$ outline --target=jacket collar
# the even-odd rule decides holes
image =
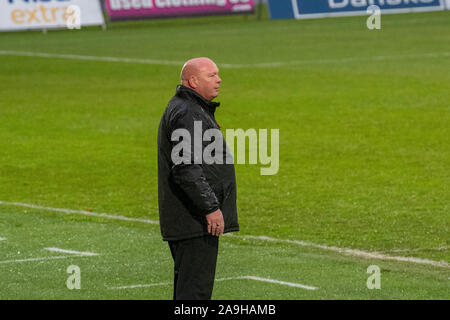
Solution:
[[[176,89],[176,94],[182,97],[188,97],[197,101],[201,106],[214,114],[216,109],[216,108],[220,106],[220,102],[215,102],[209,101],[207,100],[195,91],[183,85],[178,85]]]

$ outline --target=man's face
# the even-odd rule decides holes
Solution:
[[[217,97],[221,81],[221,79],[218,74],[219,71],[215,63],[209,60],[204,62],[200,67],[198,73],[196,77],[196,86],[195,91],[205,98],[206,100],[210,101]]]

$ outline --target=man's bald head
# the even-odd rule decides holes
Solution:
[[[218,90],[220,86],[221,80],[218,74],[219,71],[216,64],[211,59],[204,57],[194,58],[187,61],[182,68],[180,77],[182,85],[192,89],[209,101],[218,96]]]
[[[203,68],[213,65],[215,66],[215,63],[210,59],[206,57],[200,57],[198,58],[194,58],[187,61],[183,66],[181,73],[181,81],[188,81],[189,77],[193,75],[198,75],[199,71]]]

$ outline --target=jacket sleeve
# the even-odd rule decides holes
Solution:
[[[171,154],[173,149],[180,141],[172,141],[172,134],[176,129],[181,129],[191,137],[189,150],[183,148],[183,157],[186,161],[175,163],[172,158],[171,176],[174,182],[179,186],[192,202],[199,210],[198,214],[206,215],[219,209],[219,202],[214,192],[208,182],[203,171],[202,164],[194,164],[194,121],[202,121],[200,117],[185,109],[174,113],[169,119],[168,130],[168,137],[171,142]]]

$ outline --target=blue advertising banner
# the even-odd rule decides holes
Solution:
[[[291,0],[268,0],[269,15],[271,19],[291,19],[295,18]]]
[[[368,7],[372,5],[376,5],[380,8],[382,13],[394,13],[418,11],[444,10],[444,0],[280,0],[268,0],[271,19],[295,18],[299,19],[304,18],[313,18],[339,16],[360,15],[365,15]]]

